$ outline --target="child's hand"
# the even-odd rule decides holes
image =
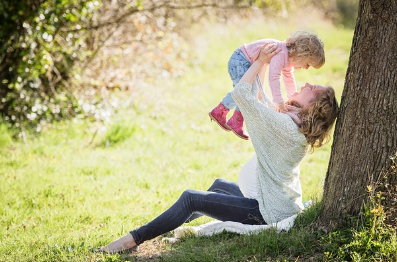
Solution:
[[[276,110],[277,112],[286,113],[287,111],[287,110],[284,105],[284,103],[281,103],[276,105]]]
[[[257,59],[257,60],[263,64],[269,64],[271,60],[272,57],[281,51],[277,44],[273,43],[266,43],[261,50]]]

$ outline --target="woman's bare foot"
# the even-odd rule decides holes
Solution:
[[[134,239],[131,234],[122,237],[112,242],[105,246],[101,247],[98,251],[112,254],[125,252],[136,251],[137,251],[138,247]]]

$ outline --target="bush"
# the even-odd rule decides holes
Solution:
[[[4,1],[0,3],[0,51],[2,55],[0,59],[0,114],[8,126],[14,126],[21,130],[27,127],[34,127],[39,133],[46,123],[74,117],[104,121],[110,117],[113,110],[119,107],[120,103],[114,103],[114,90],[128,90],[133,91],[138,88],[150,88],[155,78],[172,78],[182,75],[187,64],[194,65],[194,52],[185,40],[192,36],[187,31],[201,19],[209,17],[214,20],[227,20],[233,13],[240,12],[247,16],[253,7],[275,14],[287,15],[287,10],[296,8],[300,5],[290,1],[263,0],[257,1],[197,1],[161,1],[63,0],[33,0],[29,1]],[[311,1],[303,1],[302,6]]]
[[[2,99],[0,105],[0,111],[5,121],[20,128],[27,123],[37,126],[39,132],[41,123],[66,118],[75,115],[82,111],[78,98],[69,84],[71,70],[76,62],[87,58],[88,52],[79,52],[85,45],[85,30],[69,31],[81,27],[81,25],[90,21],[97,6],[98,1],[85,0],[81,1],[73,0],[54,1],[35,0],[31,1],[8,1],[0,3],[0,23],[2,24],[0,46],[0,50],[2,54],[0,75],[1,83],[0,95]]]

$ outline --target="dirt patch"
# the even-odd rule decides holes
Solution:
[[[171,249],[171,244],[162,241],[162,237],[159,237],[154,239],[144,242],[146,243],[141,244],[139,248],[139,251],[130,253],[131,254],[122,255],[122,256],[125,260],[123,261],[135,261],[139,262],[146,261],[159,261],[161,256],[170,251]]]

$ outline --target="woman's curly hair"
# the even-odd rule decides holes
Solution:
[[[297,31],[292,33],[286,41],[286,44],[288,51],[290,57],[294,57],[295,61],[300,62],[307,62],[311,63],[311,66],[317,69],[323,66],[325,62],[325,58],[324,45],[318,36],[314,34],[302,31]]]
[[[334,89],[332,87],[328,87],[326,90],[319,92],[310,104],[304,107],[303,107],[298,115],[302,122],[298,125],[300,132],[304,134],[308,143],[310,146],[312,151],[316,148],[318,148],[330,140],[330,132],[338,114],[339,108]],[[298,107],[302,107],[292,101],[288,104]]]

